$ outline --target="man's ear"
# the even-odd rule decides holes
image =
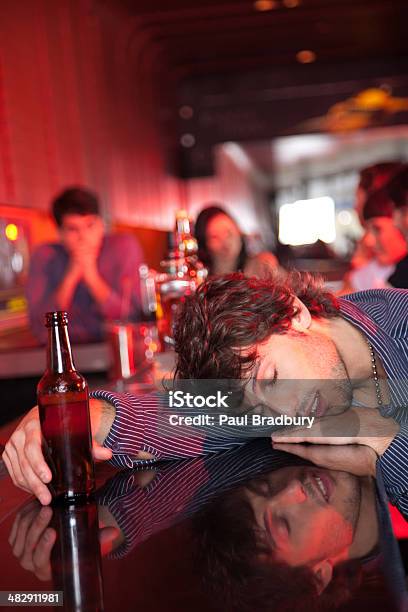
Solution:
[[[333,567],[329,560],[323,560],[313,565],[312,570],[316,577],[318,585],[318,593],[319,595],[324,591],[331,581],[333,576]]]
[[[312,322],[311,314],[305,304],[295,296],[293,304],[296,310],[297,310],[297,314],[292,318],[292,329],[301,332],[307,330],[310,326]]]

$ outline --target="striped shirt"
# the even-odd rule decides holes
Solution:
[[[393,416],[400,424],[401,430],[379,461],[387,493],[392,503],[408,517],[408,385],[404,383],[408,375],[408,291],[395,289],[377,289],[352,294],[340,299],[340,314],[363,332],[380,358],[386,372],[391,394],[391,404],[386,416]],[[116,412],[114,422],[104,444],[113,451],[112,463],[117,466],[131,468],[140,464],[153,463],[158,460],[192,457],[234,448],[248,442],[248,436],[222,436],[222,432],[210,437],[193,428],[172,427],[168,422],[158,421],[158,414],[162,415],[168,407],[165,396],[158,393],[142,396],[115,393],[99,390],[92,393],[93,397],[106,400],[114,406]],[[139,451],[149,452],[155,458],[145,462],[136,457]]]
[[[378,460],[389,500],[408,518],[408,290],[398,289],[374,289],[353,294],[340,300],[342,316],[362,331],[368,339],[381,360],[386,373],[391,397],[391,405],[383,416],[391,416],[400,423],[400,431],[384,454]]]

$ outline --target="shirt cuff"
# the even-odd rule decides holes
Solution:
[[[154,407],[155,399],[150,396],[143,397],[127,394],[119,394],[101,390],[97,390],[90,393],[91,397],[104,400],[113,405],[115,409],[115,417],[110,430],[103,444],[106,447],[112,450],[112,463],[120,467],[134,467],[135,461],[140,462],[137,456],[140,451],[145,451],[155,456],[155,458],[160,458],[160,455],[152,448],[147,443],[145,436],[146,411],[150,411],[150,420],[154,419],[157,412]]]
[[[383,476],[384,483],[388,497],[393,504],[397,503],[399,497],[408,491],[408,425],[401,425],[401,429],[383,455],[379,458],[378,462]]]
[[[150,463],[160,459],[173,459],[198,456],[204,454],[204,445],[205,435],[191,426],[174,427],[169,420],[171,413],[167,404],[168,400],[164,394],[159,392],[138,396],[127,393],[121,394],[98,390],[91,393],[91,397],[106,400],[115,407],[115,419],[103,444],[112,450],[113,456],[111,462],[118,467],[133,467],[141,463]],[[154,457],[149,460],[142,460],[137,458],[138,451],[145,451]]]

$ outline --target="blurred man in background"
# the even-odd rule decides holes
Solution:
[[[82,188],[71,188],[62,192],[52,203],[52,212],[59,230],[60,242],[43,244],[32,255],[27,286],[27,294],[32,331],[41,342],[45,341],[44,313],[48,311],[65,310],[69,315],[71,340],[78,342],[100,341],[104,338],[104,321],[119,319],[134,319],[138,317],[140,300],[139,293],[138,267],[142,260],[142,253],[138,244],[132,236],[120,234],[116,235],[106,235],[103,220],[100,215],[98,197],[90,191]]]

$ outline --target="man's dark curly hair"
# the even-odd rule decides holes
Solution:
[[[176,377],[183,379],[240,379],[250,372],[257,360],[256,348],[245,355],[241,349],[253,346],[268,339],[272,333],[286,333],[297,311],[294,302],[295,295],[306,305],[312,316],[328,318],[338,316],[339,308],[336,298],[323,288],[322,280],[307,273],[293,272],[281,279],[260,279],[249,277],[239,273],[216,277],[200,286],[195,294],[187,297],[180,310],[175,327],[175,348],[178,355]]]
[[[82,215],[99,215],[99,203],[97,195],[90,190],[82,187],[70,187],[59,194],[52,202],[52,213],[58,227],[62,226],[64,216],[69,214]]]

